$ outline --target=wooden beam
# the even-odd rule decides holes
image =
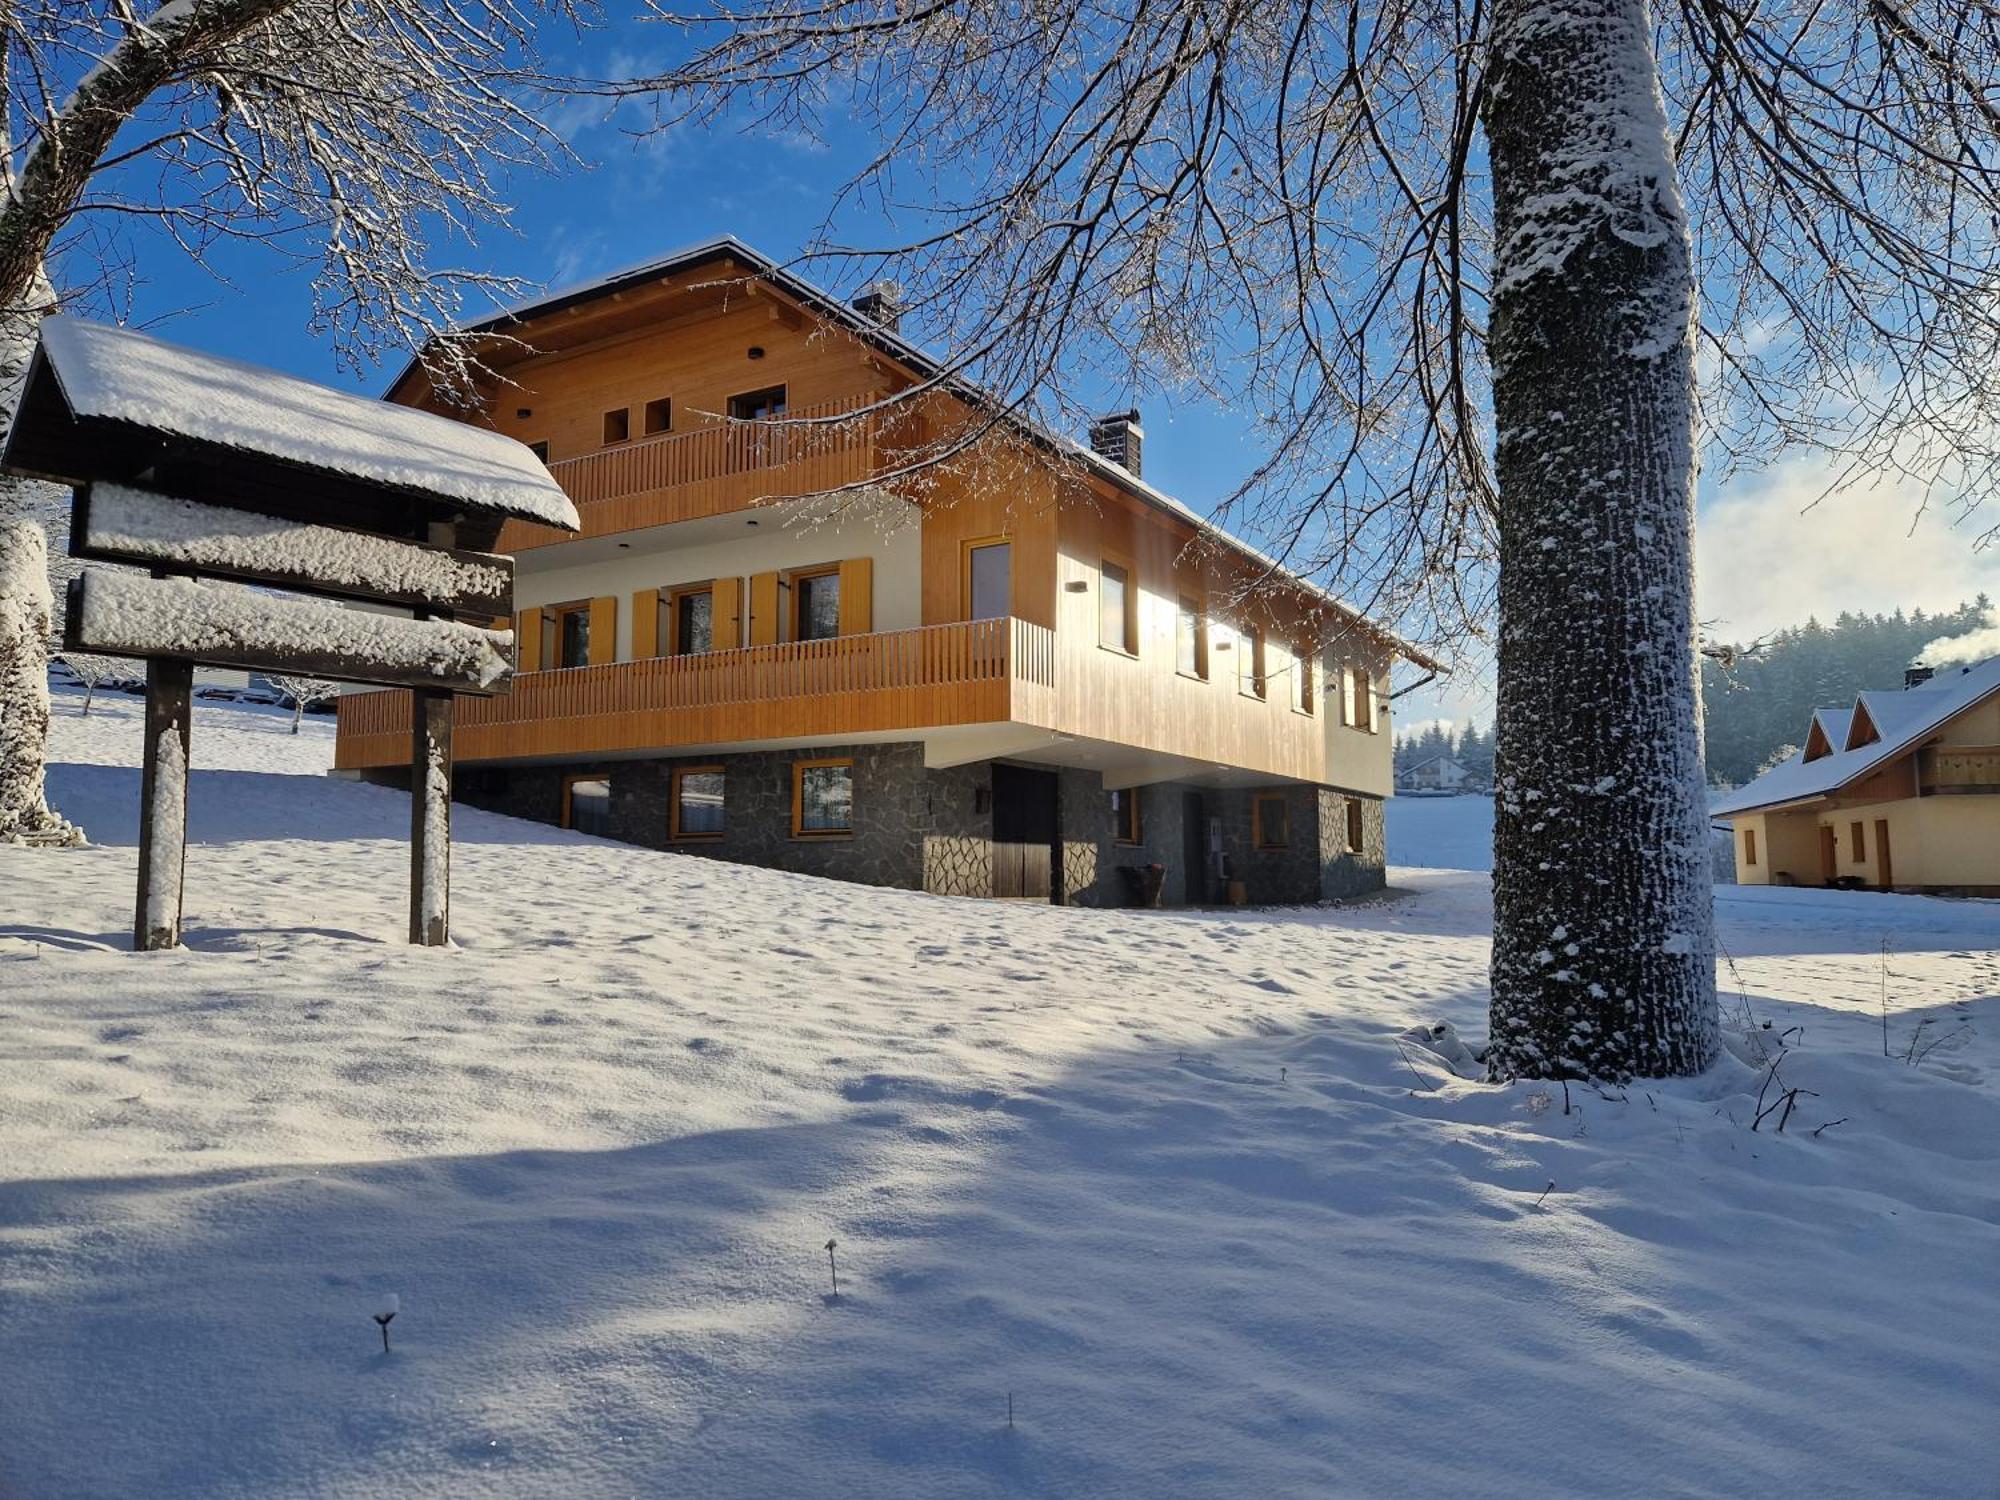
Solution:
[[[452,776],[453,695],[447,691],[423,689],[413,692],[411,755],[411,856],[409,942],[422,946],[445,946],[449,940],[450,813]]]
[[[277,672],[379,686],[436,688],[478,695],[509,692],[513,667],[509,635],[447,620],[412,620],[307,600],[277,600],[237,584],[199,584],[177,579],[150,579],[92,569],[70,582],[65,621],[65,649],[125,657],[182,656],[198,664],[258,672]]]
[[[141,796],[141,809],[133,945],[139,951],[171,949],[179,945],[185,858],[187,778],[190,743],[190,705],[193,663],[184,659],[155,658],[148,661]]]
[[[507,556],[439,547],[179,498],[123,485],[100,483],[79,489],[73,513],[69,554],[78,558],[176,570],[385,603],[488,614],[505,613],[512,597],[514,562]]]

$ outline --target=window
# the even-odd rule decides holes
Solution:
[[[1260,630],[1248,629],[1239,632],[1236,645],[1239,689],[1242,693],[1262,699],[1267,695],[1267,685],[1264,636]]]
[[[550,458],[550,446],[547,440],[540,440],[526,444],[530,451],[538,460],[546,465]]]
[[[969,620],[1003,618],[1011,614],[1011,546],[1005,539],[967,543],[965,569],[966,615]]]
[[[1106,559],[1101,563],[1099,596],[1100,604],[1100,644],[1105,648],[1133,655],[1137,655],[1136,602],[1130,570],[1126,565]]]
[[[793,639],[803,641],[835,638],[840,632],[840,578],[837,566],[806,573],[795,573],[792,577],[794,610]]]
[[[587,602],[556,606],[554,610],[554,666],[560,668],[581,667],[589,664],[590,640],[590,609]]]
[[[1756,830],[1746,828],[1743,833],[1744,859],[1746,866],[1754,867],[1757,863]]]
[[[770,420],[784,415],[787,409],[786,386],[780,385],[729,397],[728,413],[731,418],[739,421]]]
[[[648,435],[670,432],[672,425],[672,403],[670,398],[660,398],[646,402],[643,415],[643,432]]]
[[[1202,680],[1208,679],[1206,623],[1202,609],[1196,600],[1183,596],[1178,601],[1176,624],[1176,669],[1181,675]]]
[[[713,586],[704,585],[698,588],[675,590],[672,596],[672,655],[686,655],[706,653],[713,649]]]
[[[1288,801],[1283,793],[1256,795],[1253,804],[1253,845],[1259,849],[1283,849],[1288,847]]]
[[[1850,823],[1850,840],[1852,862],[1859,864],[1866,862],[1866,852],[1864,836],[1864,824],[1858,820]]]
[[[1109,795],[1113,837],[1116,844],[1135,845],[1142,843],[1142,831],[1139,789],[1112,790]]]
[[[1294,651],[1291,672],[1291,706],[1295,711],[1309,715],[1314,712],[1315,704],[1313,660],[1308,651]]]
[[[1364,849],[1366,839],[1365,818],[1363,804],[1358,798],[1348,798],[1345,803],[1346,841],[1346,852],[1359,854]]]
[[[1361,723],[1355,668],[1344,665],[1341,669],[1342,712],[1342,723],[1350,727],[1359,727]]]
[[[607,446],[625,442],[630,434],[630,408],[621,408],[605,412],[603,416],[603,443]]]
[[[1359,671],[1359,687],[1362,697],[1362,710],[1368,732],[1372,734],[1379,733],[1381,726],[1381,704],[1378,699],[1372,672],[1364,668]]]
[[[670,818],[670,838],[677,840],[721,838],[725,828],[725,768],[720,765],[676,767],[673,773]]]
[[[852,759],[798,761],[794,765],[792,825],[793,837],[849,836],[853,829],[853,764]]]
[[[566,777],[563,784],[562,826],[576,831],[604,837],[609,833],[610,783],[607,778],[586,774]]]

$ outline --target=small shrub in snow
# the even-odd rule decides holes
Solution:
[[[397,1294],[390,1293],[382,1296],[379,1300],[372,1316],[380,1328],[384,1354],[390,1351],[389,1324],[397,1315],[400,1309],[400,1300]]]
[[[832,1296],[837,1299],[839,1295],[837,1271],[837,1266],[835,1260],[836,1239],[829,1238],[824,1247],[828,1255],[830,1275],[832,1286]]]

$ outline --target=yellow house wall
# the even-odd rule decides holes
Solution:
[[[1818,883],[1817,827],[1832,826],[1838,839],[1837,873],[1879,885],[1881,873],[1877,819],[1889,824],[1892,881],[1895,887],[2000,887],[2000,795],[1939,795],[1837,809],[1815,815],[1808,883]],[[1853,860],[1851,824],[1858,820],[1864,827],[1865,859]]]
[[[1937,737],[1936,743],[1949,746],[1986,746],[2000,744],[2000,695],[1954,718]]]
[[[1788,875],[1796,885],[1816,885],[1820,883],[1818,819],[1810,812],[1743,815],[1732,820],[1738,884],[1767,885],[1780,873]],[[1744,830],[1755,830],[1759,861],[1753,866],[1745,862]]]

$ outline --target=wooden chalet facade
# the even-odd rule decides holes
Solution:
[[[1119,866],[1164,865],[1166,900],[1310,901],[1378,887],[1383,863],[1382,800],[1391,791],[1390,664],[1429,660],[1143,483],[1135,414],[1100,423],[1090,451],[1019,424],[985,419],[977,392],[946,387],[882,413],[870,408],[936,372],[895,333],[891,308],[839,303],[728,238],[510,313],[486,359],[505,375],[478,419],[534,447],[577,506],[579,534],[510,522],[498,546],[515,557],[519,677],[510,697],[462,704],[456,738],[461,800],[637,842],[850,879],[954,893],[1117,904],[1134,882]],[[407,773],[409,695],[377,692],[341,700],[336,768],[386,781]],[[992,430],[951,463],[897,478],[911,453],[973,423]],[[413,368],[389,399],[445,410]]]

